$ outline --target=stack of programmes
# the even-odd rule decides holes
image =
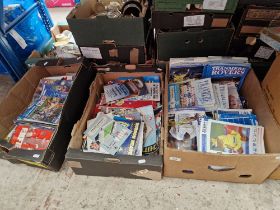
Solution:
[[[46,150],[53,138],[57,130],[60,120],[63,108],[64,105],[73,83],[74,79],[74,75],[68,74],[64,76],[58,76],[48,77],[41,79],[34,93],[32,101],[23,113],[19,115],[15,121],[14,127],[4,140],[8,141],[10,144],[14,145],[13,148],[28,150]]]
[[[84,152],[90,152],[117,155],[125,155],[140,156],[158,152],[161,135],[160,131],[162,120],[161,89],[160,76],[144,76],[142,77],[121,77],[104,85],[104,91],[94,109],[92,110],[94,118],[88,121],[86,130],[84,133],[84,142],[82,148]]]
[[[239,92],[246,77],[251,67],[246,58],[199,57],[201,58],[171,59],[169,64],[168,105],[168,146],[174,148],[181,150],[193,150],[203,152],[229,154],[265,154],[264,141],[264,127],[260,126],[252,109],[247,109],[246,104],[246,99],[240,96]]]

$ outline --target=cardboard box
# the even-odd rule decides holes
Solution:
[[[61,75],[65,75],[65,73],[77,73],[77,76],[70,91],[65,103],[58,128],[58,129],[47,149],[42,151],[34,150],[25,150],[14,148],[12,150],[12,145],[5,141],[0,139],[0,149],[2,152],[2,157],[14,163],[25,163],[29,165],[36,166],[47,169],[56,171],[59,170],[64,160],[68,144],[71,138],[71,133],[73,126],[80,117],[89,95],[89,87],[94,78],[95,73],[80,63],[66,66],[36,66],[29,70],[24,76],[10,91],[0,104],[0,138],[4,138],[9,132],[13,128],[14,122],[19,114],[21,114],[30,103],[36,88],[42,78],[50,76]]]
[[[156,36],[157,48],[157,61],[167,61],[171,58],[181,57],[202,56],[208,56],[212,55],[214,56],[218,56],[226,55],[228,51],[231,40],[234,32],[234,28],[224,28],[220,29],[203,29],[205,30],[197,29],[190,29],[185,31],[171,32],[165,32],[159,31]]]
[[[240,94],[247,99],[249,107],[253,109],[254,113],[257,115],[260,125],[264,126],[265,130],[265,145],[267,154],[263,155],[227,155],[204,153],[192,151],[181,151],[167,147],[167,138],[164,145],[164,176],[194,179],[248,183],[261,183],[268,178],[280,179],[280,170],[278,167],[280,163],[280,142],[279,144],[280,128],[279,124],[280,116],[279,102],[280,94],[280,89],[279,82],[280,76],[278,68],[280,64],[280,57],[278,56],[272,66],[268,74],[262,84],[260,84],[252,69],[246,78]],[[168,93],[165,91],[165,117],[168,114]],[[165,136],[168,136],[168,130],[166,129],[168,124],[168,119],[165,118]],[[168,73],[166,79],[166,85],[168,80]]]
[[[240,23],[236,32],[237,37],[238,36],[258,36],[263,29],[263,28],[268,27],[276,27],[280,26],[280,6],[273,6],[269,5],[271,6],[249,6],[244,10]]]
[[[148,26],[145,16],[147,7],[143,7],[142,15],[136,18],[123,17],[117,18],[109,18],[106,16],[97,16],[90,18],[93,12],[91,8],[95,5],[95,0],[86,2],[82,5],[77,5],[70,13],[67,17],[67,21],[75,39],[77,44],[80,48],[82,53],[85,57],[95,59],[102,64],[105,64],[112,61],[114,62],[138,64],[139,63],[145,63],[146,58],[146,54],[145,50],[146,46],[146,38]]]
[[[233,14],[237,6],[238,2],[238,0],[233,0],[221,1],[217,3],[223,2],[221,3],[225,2],[225,5],[220,4],[218,5],[213,5],[209,7],[207,3],[207,2],[211,2],[207,0],[155,0],[154,3],[154,10],[157,11],[163,11],[178,12],[182,12],[186,11],[186,8],[188,4],[192,7],[196,4],[200,4],[202,7],[201,11],[207,12],[224,13],[229,13]],[[202,4],[203,5],[205,6],[203,8]]]
[[[170,12],[156,11],[152,11],[152,27],[156,29],[176,30],[180,30],[184,28],[207,28],[205,29],[214,28],[225,28],[229,26],[230,24],[231,19],[232,15],[228,14],[207,13],[203,12]]]
[[[104,74],[97,74],[96,78],[90,89],[90,95],[84,112],[80,120],[76,124],[72,132],[72,136],[66,156],[67,163],[77,175],[100,176],[106,176],[104,177],[112,176],[130,178],[159,180],[162,176],[162,169],[163,165],[162,156],[162,148],[159,155],[140,156],[127,156],[129,155],[116,156],[94,153],[86,153],[81,150],[83,139],[83,133],[86,128],[87,121],[93,118],[92,111],[96,104],[103,90],[103,85],[107,82],[123,76],[133,76],[156,75],[162,76],[162,96],[164,89],[164,79],[162,73],[155,73],[155,67],[152,72],[150,67],[144,68],[137,67],[133,66],[127,66],[123,68],[118,67],[111,69],[107,65],[103,70],[99,68],[99,71],[108,72]],[[134,72],[136,68],[138,72]],[[163,134],[163,127],[162,132]]]
[[[55,42],[57,41],[56,36],[60,34],[64,31],[66,30],[70,31],[70,29],[68,25],[56,24],[58,25],[53,26],[51,29],[51,34],[52,38]]]

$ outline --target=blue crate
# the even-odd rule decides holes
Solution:
[[[0,59],[0,75],[4,74],[8,74],[8,73],[7,69],[1,61]]]
[[[23,76],[27,69],[25,65],[25,61],[29,56],[33,50],[43,51],[47,43],[49,43],[51,36],[50,30],[53,25],[49,14],[43,0],[5,0],[0,3],[0,54],[4,63],[9,63],[8,71],[15,80],[19,79]]]

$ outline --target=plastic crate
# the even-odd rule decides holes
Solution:
[[[8,74],[7,68],[5,66],[1,61],[0,59],[0,75],[7,74]]]
[[[23,76],[27,69],[25,65],[25,61],[34,49],[40,52],[44,50],[45,46],[49,43],[51,36],[50,30],[53,25],[49,14],[43,0],[5,0],[0,2],[0,16],[4,18],[0,18],[0,51],[2,63],[8,63],[8,71],[14,80],[19,80]]]

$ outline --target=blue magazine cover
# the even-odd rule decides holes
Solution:
[[[207,64],[204,68],[202,76],[203,78],[220,79],[224,79],[222,80],[228,79],[232,79],[237,80],[238,88],[239,91],[242,86],[244,81],[248,73],[251,68],[251,64],[247,63],[241,64],[236,64],[230,63],[232,64],[224,63],[210,63],[212,64]]]
[[[137,150],[137,139],[139,132],[139,130],[141,125],[141,121],[134,121],[128,120],[125,118],[115,116],[114,119],[116,121],[120,123],[124,126],[131,130],[132,132],[129,136],[121,146],[117,153],[117,155],[135,155],[135,154]]]

